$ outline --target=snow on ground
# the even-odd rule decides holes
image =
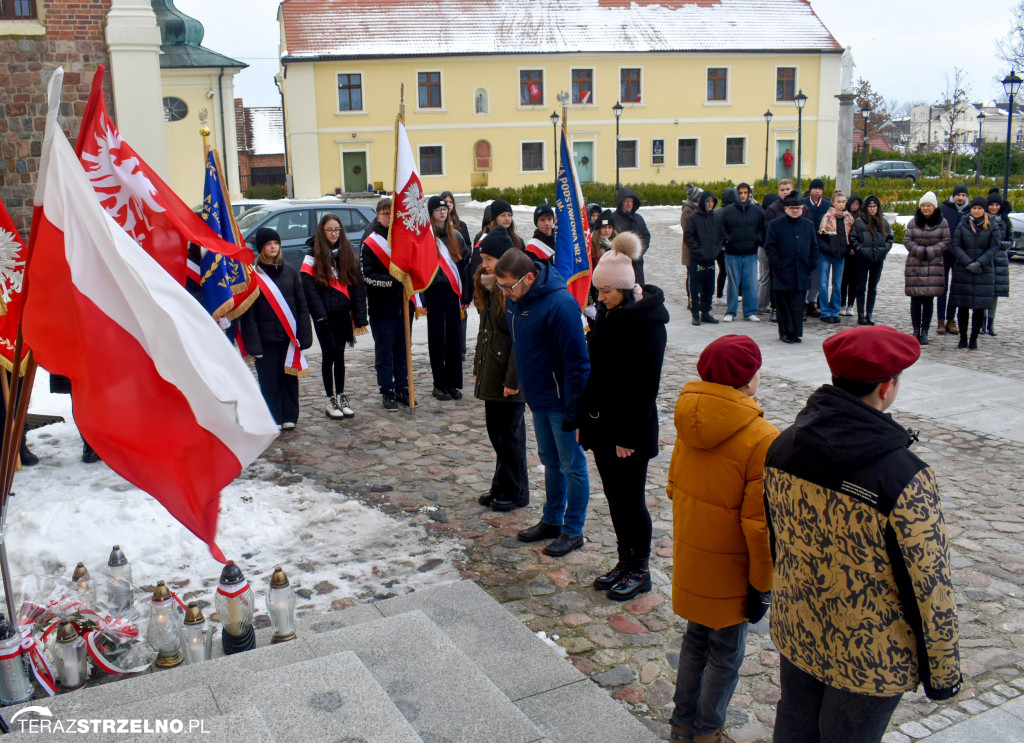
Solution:
[[[29,448],[40,457],[40,464],[16,473],[9,508],[7,543],[13,575],[54,574],[69,578],[77,561],[84,561],[94,576],[103,569],[112,544],[119,544],[131,562],[135,584],[152,586],[159,579],[175,583],[180,594],[206,589],[202,597],[210,602],[221,567],[210,555],[204,543],[175,521],[156,500],[134,487],[102,463],[88,465],[81,462],[82,442],[72,418],[70,396],[49,394],[48,374],[39,370],[29,411],[64,416],[67,421],[28,433]],[[268,482],[268,476],[278,474],[275,466],[258,460],[222,492],[217,542],[225,554],[239,564],[259,594],[264,594],[274,565],[282,564],[296,589],[312,589],[310,599],[299,598],[299,605],[327,611],[333,600],[349,597],[364,600],[405,593],[420,587],[459,579],[451,560],[461,557],[459,544],[426,536],[422,528],[389,517],[339,493],[323,490],[307,479],[284,485]]]

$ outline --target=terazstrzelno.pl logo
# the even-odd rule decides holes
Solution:
[[[97,734],[120,735],[170,734],[206,734],[205,720],[192,719],[102,718],[65,718],[55,717],[50,709],[40,706],[28,706],[17,711],[8,721],[11,728],[21,733],[50,735],[57,734]]]

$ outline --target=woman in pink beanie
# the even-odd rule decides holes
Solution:
[[[653,285],[637,285],[632,262],[640,257],[641,243],[636,235],[628,231],[613,238],[612,249],[602,257],[591,278],[598,291],[597,310],[587,341],[591,368],[581,407],[580,444],[593,452],[608,504],[617,540],[618,562],[610,571],[594,580],[593,587],[606,591],[609,598],[622,602],[652,588],[648,567],[652,529],[645,493],[648,461],[658,453],[658,424],[656,404],[666,344],[666,325],[669,319],[662,290]]]

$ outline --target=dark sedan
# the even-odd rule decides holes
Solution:
[[[342,227],[354,248],[358,251],[365,228],[376,216],[371,206],[341,203],[336,200],[318,201],[275,201],[246,211],[238,221],[238,226],[247,244],[255,251],[255,232],[261,227],[269,227],[281,235],[282,251],[286,262],[299,271],[306,249],[306,242],[314,233],[323,214],[332,213],[339,217]]]
[[[912,162],[889,160],[880,160],[878,161],[868,162],[864,168],[854,170],[852,174],[853,178],[860,178],[863,170],[863,178],[880,178],[909,179],[915,182],[921,177],[921,171]]]

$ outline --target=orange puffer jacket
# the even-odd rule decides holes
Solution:
[[[780,431],[763,418],[763,411],[756,401],[733,387],[700,381],[685,384],[675,407],[676,441],[669,470],[667,495],[673,501],[674,545],[673,610],[680,616],[716,630],[745,622],[748,584],[763,593],[772,589],[773,569],[764,515],[763,477],[766,451]]]

